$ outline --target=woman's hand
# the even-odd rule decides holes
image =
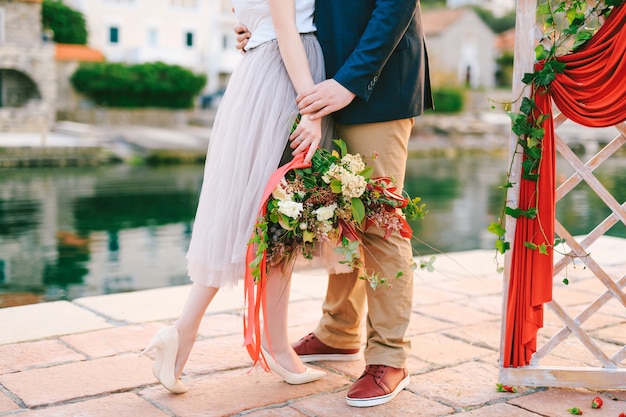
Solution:
[[[316,150],[319,146],[321,139],[321,119],[312,120],[307,117],[302,117],[298,125],[289,138],[291,142],[290,147],[295,150],[291,153],[294,156],[306,151],[304,162],[310,162]]]
[[[251,33],[245,25],[239,23],[234,27],[234,31],[236,35],[237,44],[236,42],[236,48],[242,52],[242,54],[245,53],[245,48],[251,35]]]

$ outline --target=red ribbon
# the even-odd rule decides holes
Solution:
[[[246,257],[246,267],[244,279],[244,305],[247,305],[247,313],[244,319],[244,344],[253,362],[253,366],[259,363],[265,371],[270,371],[261,349],[261,337],[260,316],[262,313],[264,322],[267,323],[266,306],[266,293],[265,289],[267,277],[267,265],[266,252],[264,251],[259,265],[260,275],[256,285],[256,296],[254,290],[255,282],[250,264],[256,257],[254,244],[250,243],[247,248]],[[304,158],[307,152],[301,152],[288,163],[277,169],[269,179],[261,199],[261,206],[258,213],[258,217],[265,217],[267,209],[267,204],[269,197],[277,185],[288,172],[295,169],[301,169],[311,167],[311,162],[305,163]],[[270,345],[269,335],[266,330],[265,334]]]

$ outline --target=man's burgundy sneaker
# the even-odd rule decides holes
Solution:
[[[348,405],[356,407],[365,407],[374,406],[386,403],[390,401],[410,383],[410,376],[406,368],[400,369],[384,365],[367,365],[364,372],[361,376],[352,386],[347,393],[346,400]]]
[[[302,362],[325,361],[351,361],[358,360],[360,356],[359,349],[339,349],[330,347],[321,342],[315,335],[313,332],[309,334],[292,345],[293,348],[298,355]]]

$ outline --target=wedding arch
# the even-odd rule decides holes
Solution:
[[[511,116],[513,123],[510,145],[511,166],[507,188],[506,219],[497,243],[504,254],[504,280],[503,315],[499,381],[506,385],[576,387],[626,389],[626,344],[623,336],[609,337],[594,325],[605,323],[607,316],[623,324],[626,313],[626,272],[602,264],[589,247],[619,222],[626,226],[626,202],[617,200],[593,173],[617,152],[626,150],[626,9],[625,0],[603,0],[600,5],[594,0],[579,0],[537,4],[537,0],[517,0],[514,80]],[[610,210],[610,214],[582,238],[575,238],[556,218],[555,204],[583,181]],[[588,127],[615,127],[617,135],[584,163],[554,129],[568,121]],[[571,23],[565,30],[573,34],[571,52],[561,55],[555,54],[543,27],[538,26],[538,14],[547,12],[549,23],[560,12],[564,21]],[[560,299],[557,285],[568,285],[567,278],[561,279],[568,268],[583,270],[593,282],[584,284],[584,300],[574,304]],[[556,154],[574,172],[557,185]],[[579,19],[587,17],[590,9],[598,12],[599,29],[590,32]],[[568,349],[576,349],[577,355],[583,350],[587,359],[574,361],[554,359]],[[544,307],[551,320],[551,326],[544,328]]]

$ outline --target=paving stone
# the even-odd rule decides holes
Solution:
[[[439,365],[450,365],[482,357],[489,355],[492,351],[466,343],[438,334],[427,334],[416,336],[411,338],[412,348],[412,355],[422,360]]]
[[[413,302],[414,308],[422,306],[457,300],[465,297],[464,295],[456,293],[451,293],[445,289],[433,288],[428,284],[423,283],[419,278],[414,278]]]
[[[75,299],[73,302],[119,322],[132,323],[137,323],[172,319],[176,319],[181,313],[189,291],[190,285],[182,285],[141,291],[86,297]],[[218,300],[217,296],[214,301]]]
[[[154,335],[160,328],[165,327],[163,323],[154,322],[141,325],[122,326],[110,329],[67,336],[61,338],[62,341],[93,358],[110,356],[126,352],[140,352],[147,346]]]
[[[500,400],[524,393],[521,387],[516,394],[498,392],[496,388],[498,381],[498,366],[477,362],[470,362],[457,366],[436,370],[412,379],[408,389],[430,399],[441,402],[459,409],[464,409],[481,406],[493,401]]]
[[[467,296],[480,296],[497,294],[501,294],[503,285],[501,275],[493,275],[491,276],[485,276],[463,277],[455,280],[454,278],[448,278],[449,282],[443,281],[438,281],[432,284],[434,288],[439,288],[450,292]]]
[[[493,349],[500,350],[501,324],[499,320],[497,321],[485,322],[483,323],[457,327],[450,329],[444,329],[440,333],[478,345],[485,345]]]
[[[241,315],[237,313],[220,313],[218,314],[208,314],[203,317],[198,333],[198,337],[214,337],[228,335],[243,334],[243,319]]]
[[[499,319],[500,315],[493,315],[477,311],[476,309],[464,306],[457,303],[442,303],[440,304],[420,307],[414,312],[433,318],[460,325],[465,325],[481,323],[488,321],[493,321]]]
[[[21,343],[4,345],[0,346],[0,374],[5,374],[22,371],[34,368],[84,360],[84,356],[71,349],[64,344],[57,340],[44,340],[42,341]]]
[[[489,405],[470,411],[459,413],[454,415],[468,417],[472,416],[481,417],[540,417],[542,414],[537,414],[509,404],[499,403],[497,404]]]
[[[105,319],[72,303],[65,301],[56,301],[29,305],[0,309],[0,323],[2,323],[2,332],[0,332],[0,345],[19,342],[43,339],[55,336],[82,332],[112,327]]]
[[[166,409],[176,416],[194,416],[201,415],[205,417],[231,416],[243,411],[265,407],[271,405],[278,405],[304,397],[332,391],[348,386],[348,379],[329,372],[326,377],[312,383],[300,385],[288,385],[277,376],[260,371],[247,374],[245,370],[235,370],[209,375],[204,377],[185,380],[185,383],[190,390],[186,393],[181,395],[172,395],[163,388],[159,386],[142,390],[139,394],[149,401]]]
[[[28,414],[29,417],[94,417],[165,417],[169,415],[132,393],[124,393],[122,394],[115,394],[100,398],[87,400],[80,402],[50,407],[33,411]]]
[[[132,354],[73,363],[0,376],[0,383],[20,399],[29,407],[52,404],[88,396],[98,395],[106,393],[131,389],[155,382],[151,369],[151,361],[147,358],[141,358]]]
[[[338,393],[308,398],[295,402],[292,406],[297,409],[301,410],[307,415],[313,415],[317,417],[335,417],[339,416],[362,417],[374,416],[379,417],[416,417],[414,416],[427,417],[443,416],[451,413],[455,410],[435,401],[429,400],[406,390],[401,391],[390,403],[374,407],[361,408],[351,407],[347,405],[345,398],[347,390]]]
[[[307,417],[307,415],[302,413],[291,406],[284,406],[282,407],[274,407],[251,412],[246,414],[246,416],[251,417],[274,417],[278,416],[283,417]]]
[[[226,336],[196,341],[184,370],[185,375],[193,375],[204,374],[233,369],[243,369],[247,370],[251,368],[252,362],[246,350],[242,345],[244,336],[238,335],[236,336]]]
[[[405,336],[409,337],[420,334],[436,332],[446,329],[456,328],[457,324],[432,318],[419,313],[414,312],[411,316],[411,319]]]
[[[502,314],[503,302],[502,295],[499,293],[495,295],[489,295],[472,297],[463,299],[459,301],[459,303],[471,308],[484,313],[491,314],[499,318]]]
[[[17,404],[10,398],[6,395],[4,393],[0,392],[0,415],[2,415],[11,411],[19,410],[20,408],[18,404]]]
[[[566,410],[576,407],[580,409],[584,415],[589,415],[595,417],[614,417],[618,416],[620,412],[626,412],[626,403],[622,401],[612,401],[607,397],[594,391],[579,389],[561,389],[553,388],[546,391],[537,393],[527,396],[518,397],[510,400],[509,403],[517,405],[525,409],[542,415],[548,417],[558,417],[571,415]],[[603,405],[601,409],[592,409],[591,402],[598,394],[603,400]]]

